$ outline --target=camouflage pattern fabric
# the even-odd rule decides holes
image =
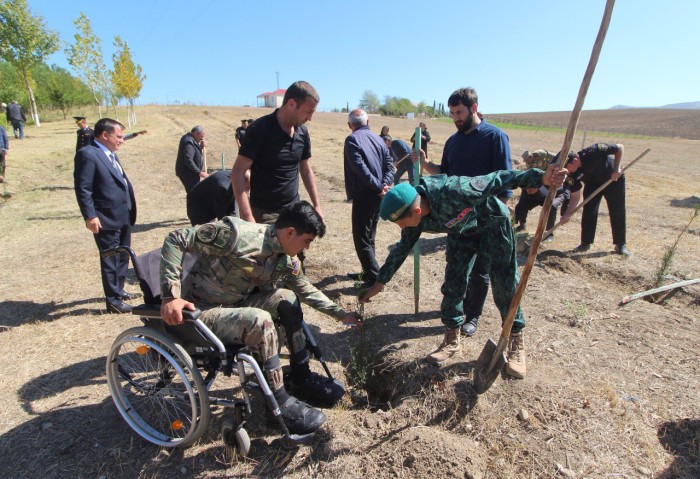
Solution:
[[[174,231],[167,236],[161,251],[161,268],[160,279],[163,299],[182,298],[194,303],[205,311],[204,318],[208,324],[214,325],[214,332],[225,342],[243,342],[252,348],[248,335],[253,335],[259,343],[257,347],[267,350],[266,355],[277,348],[277,341],[269,338],[269,327],[274,331],[273,322],[291,319],[279,317],[280,304],[287,303],[286,311],[295,310],[299,300],[319,311],[340,319],[346,312],[312,285],[304,275],[299,259],[284,254],[273,226],[246,222],[235,217],[226,217],[220,221]],[[295,330],[288,334],[290,353],[305,349],[306,341],[304,335]],[[185,251],[198,256],[191,271],[182,283],[182,261]],[[301,324],[299,318],[292,318],[292,322]],[[287,289],[277,288],[278,281]]]
[[[421,178],[417,189],[430,203],[430,214],[422,218],[417,227],[403,228],[400,240],[387,258],[378,275],[378,281],[385,284],[390,280],[409,254],[422,232],[447,233],[447,238],[445,279],[441,289],[444,297],[441,306],[441,319],[448,328],[455,328],[464,322],[463,302],[467,286],[467,278],[478,253],[490,275],[494,300],[504,320],[519,279],[516,257],[515,240],[507,207],[495,197],[502,191],[519,187],[540,187],[543,171],[536,169],[524,171],[498,171],[485,176],[467,177],[436,175]],[[512,332],[517,333],[525,327],[525,318],[519,307]]]
[[[550,164],[555,155],[547,150],[540,149],[530,152],[531,161],[526,161],[526,169],[535,168],[542,170],[546,170]]]

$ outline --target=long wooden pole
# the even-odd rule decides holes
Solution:
[[[414,314],[418,314],[419,310],[420,292],[420,237],[415,244],[413,252],[414,256]],[[421,143],[421,128],[417,127],[415,131],[415,137],[414,148],[416,153],[420,159]],[[412,166],[414,169],[414,186],[418,186],[420,178],[420,161],[416,161]]]
[[[628,296],[624,297],[621,302],[623,305],[640,298],[651,295],[657,293],[676,289],[691,285],[693,284],[700,283],[700,278],[696,279],[687,280],[664,286],[645,291]]]
[[[553,185],[550,187],[541,212],[537,228],[530,251],[519,282],[508,310],[502,329],[501,336],[496,350],[486,370],[492,370],[507,345],[514,321],[531,272],[544,231],[549,212],[557,187]],[[571,146],[584,101],[601,51],[610,21],[615,0],[607,0],[605,9],[597,37],[593,47],[589,63],[583,78],[575,105],[571,115],[567,130],[557,163],[557,168],[561,168],[566,160],[568,152]]]
[[[598,188],[587,198],[575,208],[572,212],[570,216],[571,217],[584,206],[589,202],[611,183],[614,180],[610,179]],[[651,149],[647,149],[632,161],[625,166],[622,170],[623,173],[629,168],[651,151]],[[552,232],[563,224],[561,221],[548,230],[543,234],[543,238],[545,238],[552,234]]]

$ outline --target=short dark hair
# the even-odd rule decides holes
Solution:
[[[573,159],[579,156],[578,153],[577,153],[573,151],[569,151],[567,155],[567,159],[564,164],[564,166],[565,166],[570,163]],[[555,164],[558,162],[561,152],[561,151],[555,155],[551,161],[551,164]]]
[[[474,104],[478,104],[478,97],[477,93],[475,89],[470,87],[465,88],[461,88],[457,90],[451,94],[448,100],[448,106],[457,106],[461,104],[469,108]]]
[[[296,81],[287,89],[283,99],[283,105],[292,99],[299,105],[305,102],[308,98],[312,98],[316,103],[320,102],[320,97],[315,88],[305,81]]]
[[[100,136],[104,131],[110,134],[114,132],[116,126],[120,126],[121,130],[125,130],[125,126],[118,121],[108,118],[102,118],[95,123],[93,133],[96,138]]]
[[[283,209],[275,223],[275,229],[282,229],[292,227],[296,230],[298,235],[307,234],[313,234],[320,238],[324,236],[326,231],[326,227],[321,217],[313,206],[308,201],[300,201]]]

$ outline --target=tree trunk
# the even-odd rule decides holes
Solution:
[[[40,128],[40,122],[36,103],[30,83],[28,75],[26,69],[23,68],[22,72],[29,95],[30,105],[30,111],[32,118],[34,121],[36,126]]]

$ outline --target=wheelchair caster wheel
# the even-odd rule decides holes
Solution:
[[[251,443],[247,431],[237,423],[235,419],[229,418],[223,421],[221,432],[224,443],[233,449],[239,458],[243,458],[247,456],[250,450]]]

